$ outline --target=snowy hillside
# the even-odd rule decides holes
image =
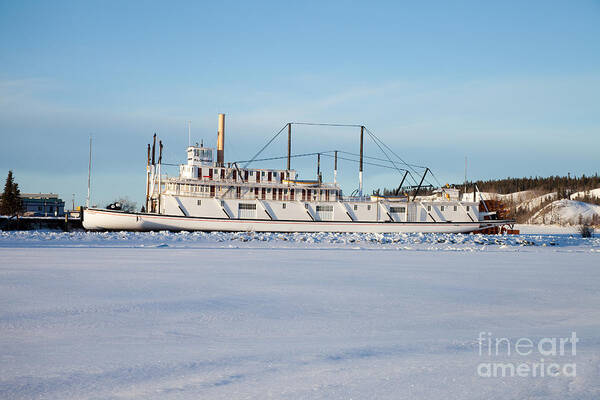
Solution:
[[[600,199],[600,188],[591,190],[572,193],[569,199],[559,200],[559,195],[557,191],[544,193],[540,191],[531,190],[505,194],[486,192],[476,193],[476,200],[499,200],[512,210],[512,215],[516,217],[518,222],[532,224],[578,225],[582,222],[593,223],[600,217],[600,206],[580,201],[585,198]],[[462,199],[468,201],[473,201],[473,192],[463,194]]]
[[[579,199],[584,197],[587,196],[595,198],[600,198],[600,188],[596,189],[595,189],[587,191],[582,191],[571,194],[570,198],[573,200]]]
[[[501,194],[490,192],[480,192],[475,194],[476,201],[482,200],[499,200],[507,202],[516,202],[518,203],[526,201],[536,197],[536,192],[532,191],[521,191],[513,193],[505,194]],[[473,192],[466,192],[468,193],[463,193],[462,198],[463,201],[473,201]]]
[[[554,192],[536,196],[524,201],[518,203],[515,207],[517,211],[532,211],[538,209],[545,203],[555,200],[558,196],[557,192]]]
[[[596,218],[600,218],[600,206],[572,200],[562,199],[553,202],[545,206],[532,217],[530,221],[535,224],[548,224],[571,225],[578,225],[584,223],[591,223]]]

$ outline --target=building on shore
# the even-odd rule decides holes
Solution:
[[[20,194],[22,202],[24,216],[64,216],[64,208],[65,204],[63,200],[58,197],[58,194],[48,193],[39,193],[35,194],[24,193]]]

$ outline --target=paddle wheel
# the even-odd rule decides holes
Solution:
[[[510,220],[510,209],[504,205],[503,201],[490,199],[488,200],[481,200],[479,204],[479,212],[488,214],[484,216],[484,220]],[[520,234],[519,230],[514,229],[514,224],[507,224],[509,225],[496,226],[476,231],[473,233],[490,234]]]

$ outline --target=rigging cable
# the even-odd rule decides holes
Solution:
[[[372,133],[367,129],[365,128],[366,129],[368,134],[374,139],[374,141],[379,148],[384,154],[396,169],[397,169],[399,173],[400,171],[396,165],[391,159],[388,155],[374,138]],[[410,172],[409,170],[408,174],[411,178],[412,180],[416,182],[416,181]]]
[[[249,164],[253,162],[279,135],[283,132],[288,125],[289,124],[285,124],[265,145],[248,161],[246,163],[242,168],[247,168]]]
[[[380,142],[394,155],[405,165],[406,165],[417,174],[419,173],[413,168],[411,164],[410,164],[405,161],[400,157],[388,146],[380,139],[373,133],[367,128],[365,127],[368,133],[372,135],[372,137],[376,139]],[[433,186],[429,180],[425,179],[424,179],[429,185]],[[429,169],[429,170],[436,181],[437,183],[437,180],[434,175],[431,171],[431,169]],[[441,186],[438,181],[438,186],[441,187]],[[421,168],[427,168],[425,167],[418,167]]]

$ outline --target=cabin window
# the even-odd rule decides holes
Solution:
[[[239,203],[238,206],[238,212],[239,218],[256,218],[256,204],[243,203]]]
[[[318,205],[317,204],[316,209],[317,212],[326,211],[332,212],[333,210],[333,205]]]
[[[404,207],[390,207],[390,212],[393,213],[404,213],[406,212],[406,208]]]
[[[286,203],[282,203],[282,209],[286,209]]]
[[[200,206],[201,206],[201,200],[197,200],[197,205]]]
[[[354,205],[353,208],[354,211],[357,211],[358,209],[358,205]]]
[[[457,211],[457,206],[455,206],[457,205],[453,206],[453,211]]]
[[[316,207],[316,211],[317,217],[319,220],[332,220],[333,218],[333,205],[317,205]]]

